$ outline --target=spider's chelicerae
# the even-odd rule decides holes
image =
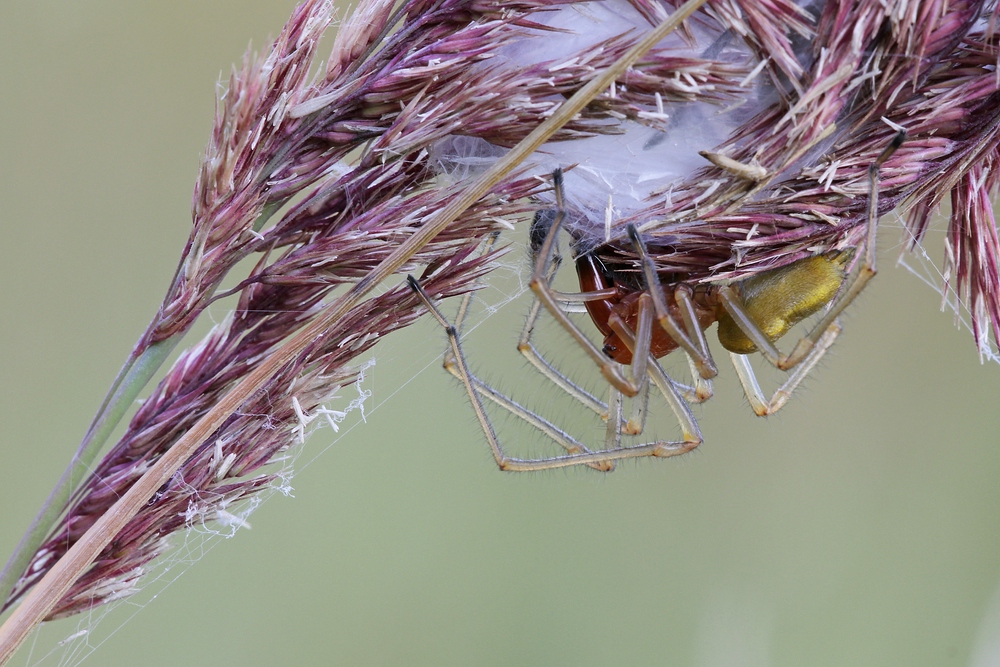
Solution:
[[[560,262],[555,253],[556,239],[565,216],[561,171],[552,174],[557,207],[552,215],[537,214],[531,227],[531,242],[534,264],[530,285],[535,297],[517,347],[530,363],[560,388],[608,422],[603,448],[592,450],[550,422],[478,379],[469,370],[459,339],[469,299],[466,295],[454,324],[450,324],[416,279],[408,277],[410,285],[448,333],[450,348],[444,366],[463,383],[500,469],[524,472],[583,464],[603,472],[613,469],[615,460],[648,456],[669,458],[700,446],[703,437],[688,405],[711,397],[711,380],[718,372],[703,331],[718,322],[718,339],[729,354],[752,410],[761,417],[778,411],[834,342],[841,330],[838,317],[875,275],[875,255],[878,218],[878,176],[880,168],[906,138],[902,130],[869,168],[870,185],[865,237],[861,248],[821,253],[735,282],[690,284],[682,281],[663,282],[642,238],[633,225],[626,226],[627,240],[638,259],[639,270],[611,269],[598,259],[600,247],[576,255],[575,262],[580,282],[579,293],[556,292],[550,284]],[[595,363],[610,387],[607,404],[581,388],[541,356],[530,340],[541,309],[545,308]],[[524,459],[509,457],[504,451],[483,405],[484,396],[547,435],[567,452],[550,458]],[[622,435],[640,435],[644,429],[650,383],[656,387],[680,423],[682,440],[622,445]],[[769,399],[762,391],[747,357],[755,351],[789,376]],[[667,375],[657,359],[679,348],[687,356],[694,380],[693,387],[680,384]],[[826,312],[788,355],[782,354],[774,344],[796,324],[825,308]],[[605,339],[600,349],[567,314],[568,304],[582,304]],[[631,416],[623,415],[622,395],[634,398]],[[860,253],[859,268],[849,276],[846,269],[856,253]]]

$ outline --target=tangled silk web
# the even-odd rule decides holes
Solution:
[[[942,312],[952,312],[957,327],[964,329],[969,333],[973,332],[972,316],[966,304],[961,301],[955,291],[947,287],[947,278],[927,248],[933,244],[937,236],[943,235],[943,229],[939,226],[932,229],[922,243],[911,245],[907,243],[900,248],[897,261],[898,267],[906,271],[940,296],[941,300],[940,307]],[[983,340],[985,344],[977,348],[982,361],[1000,362],[1000,349],[993,338]],[[890,225],[900,228],[902,234],[908,235],[903,224]],[[882,224],[886,227],[890,226],[887,219]],[[892,218],[899,218],[895,214]]]

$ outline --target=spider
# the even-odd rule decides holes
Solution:
[[[708,400],[717,370],[703,331],[717,322],[719,343],[727,350],[752,410],[761,417],[779,410],[833,344],[841,330],[838,317],[876,273],[875,254],[878,217],[878,177],[881,166],[906,139],[902,129],[869,168],[869,193],[864,251],[859,269],[849,276],[847,268],[857,249],[821,253],[750,277],[727,283],[690,284],[683,281],[663,284],[644,242],[633,225],[625,229],[640,263],[643,282],[637,286],[631,276],[608,270],[592,252],[578,254],[575,261],[581,292],[570,294],[555,291],[550,283],[561,262],[555,251],[556,239],[565,215],[560,170],[552,174],[557,207],[550,223],[537,214],[530,233],[534,264],[530,285],[535,297],[517,347],[533,366],[564,391],[607,421],[604,448],[593,451],[547,420],[477,379],[469,370],[459,339],[470,296],[465,296],[454,324],[449,322],[415,278],[408,276],[410,286],[447,333],[450,346],[443,365],[464,384],[498,467],[506,471],[524,471],[583,465],[602,471],[612,470],[616,460],[649,456],[664,458],[685,453],[701,445],[702,435],[688,404]],[[545,308],[595,363],[610,387],[607,404],[572,382],[538,353],[530,339],[541,308]],[[544,433],[565,450],[566,454],[537,459],[512,458],[505,453],[480,399],[486,397]],[[622,435],[641,435],[645,422],[650,382],[655,385],[678,420],[683,439],[623,446]],[[760,387],[746,355],[759,351],[769,363],[790,375],[768,400]],[[668,376],[657,359],[681,348],[688,358],[695,385],[681,385]],[[774,344],[796,324],[826,307],[827,311],[786,356]],[[600,349],[568,315],[566,304],[582,303],[597,329],[606,337]],[[634,397],[632,415],[624,418],[621,396]]]

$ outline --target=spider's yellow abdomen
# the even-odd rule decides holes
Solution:
[[[785,266],[747,278],[733,285],[749,314],[771,341],[776,341],[797,323],[820,310],[833,299],[846,277],[846,266],[854,251],[842,251],[809,257]],[[757,351],[756,345],[750,340],[726,311],[720,307],[718,314],[718,336],[721,344],[728,351],[740,354],[747,354]]]

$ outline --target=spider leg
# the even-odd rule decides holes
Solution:
[[[586,453],[590,451],[568,433],[474,377],[469,375],[476,392],[539,430],[570,453]],[[531,354],[521,350],[539,371],[571,396],[606,420],[608,409],[605,404],[574,383],[545,360],[528,341]],[[461,333],[473,293],[468,291],[462,298],[453,325],[457,346],[459,350]],[[460,364],[455,352],[456,344],[449,344],[444,356],[443,367],[464,384],[461,368],[465,363]],[[536,300],[528,317],[522,338],[529,337],[540,307]],[[480,423],[490,442],[497,440],[491,424],[480,419]],[[483,255],[488,254],[500,234],[494,233],[487,238],[482,251]],[[589,466],[600,471],[611,471],[615,464],[596,463]],[[448,328],[442,316],[437,320]],[[557,260],[551,269],[554,273],[558,264]],[[477,419],[481,413],[476,409]],[[433,313],[440,310],[432,308]]]
[[[576,383],[547,360],[537,349],[531,341],[537,319],[542,307],[541,302],[536,299],[530,309],[517,346],[519,351],[536,370],[571,397],[595,413],[603,420],[609,420],[609,406]],[[626,422],[619,421],[618,431],[632,436],[641,433],[644,425],[648,399],[648,384],[644,379],[640,384],[638,393],[631,402],[633,412]],[[576,295],[576,300],[587,298],[588,294]]]
[[[687,329],[681,326],[669,312],[663,293],[663,289],[657,272],[655,263],[649,255],[648,251],[635,226],[630,224],[625,228],[638,254],[645,279],[648,293],[652,299],[657,317],[662,328],[687,354],[693,361],[698,371],[697,375],[704,379],[709,379],[716,376],[718,371],[707,345],[703,332],[698,325],[690,299],[690,292],[683,288],[676,291],[682,294],[683,303],[679,303]]]
[[[518,349],[535,368],[562,389],[606,420],[607,407],[604,403],[576,384],[550,364],[537,350],[530,341],[541,309],[541,303],[536,299],[532,304],[518,343]],[[607,298],[616,292],[612,289],[595,292],[581,293],[572,293],[552,292],[558,301],[565,304],[572,303],[582,303],[589,300],[598,300]],[[453,325],[461,339],[464,323],[474,292],[467,292],[462,298]],[[540,234],[536,216],[536,222],[532,223],[531,239],[533,256],[536,256],[551,224]],[[562,261],[561,256],[555,251],[549,269],[548,281],[550,284]],[[488,254],[499,235],[499,232],[493,232],[487,239],[480,255]],[[447,369],[454,361],[450,348],[445,353],[444,365]]]
[[[705,358],[711,359],[707,341],[704,336],[704,330],[698,325],[690,288],[682,285],[675,290],[675,300],[680,308],[686,330],[695,332],[696,340],[699,348],[703,351]],[[701,403],[713,397],[713,392],[711,380],[702,376],[697,360],[689,354],[685,353],[694,383],[693,388],[681,385],[684,389],[683,395],[689,403]]]
[[[869,167],[869,191],[864,258],[858,270],[848,277],[841,289],[841,295],[827,310],[806,336],[800,339],[789,355],[783,355],[747,312],[739,296],[731,285],[718,288],[723,306],[739,327],[756,346],[764,358],[781,370],[789,370],[811,358],[811,353],[832,330],[840,328],[836,320],[843,311],[861,292],[876,274],[876,247],[878,219],[878,184],[881,167],[906,139],[906,130],[900,130],[889,144]]]
[[[879,216],[878,211],[878,184],[881,167],[904,142],[907,135],[906,130],[900,130],[890,143],[869,167],[869,194],[867,218],[867,234],[864,260],[858,271],[849,280],[842,295],[825,314],[808,335],[801,339],[788,357],[778,364],[779,368],[787,369],[795,366],[808,356],[810,351],[834,324],[837,318],[856,297],[876,274],[876,239]]]
[[[731,359],[752,410],[758,417],[773,414],[783,407],[797,387],[812,370],[833,344],[841,331],[839,321],[835,321],[824,333],[802,362],[793,369],[785,381],[774,393],[770,399],[766,398],[758,383],[754,372],[747,355],[730,353]]]
[[[665,372],[657,359],[649,354],[646,359],[647,371],[647,377],[655,384],[676,417],[682,430],[683,438],[682,443],[662,443],[674,446],[684,446],[688,447],[685,451],[695,448],[702,442],[702,436],[696,420],[682,392],[684,387],[673,381]],[[613,326],[627,347],[634,350],[637,343],[637,336],[625,323],[620,321]],[[644,311],[651,315],[652,308],[649,302],[640,297],[639,321],[641,329]]]
[[[535,326],[542,307],[541,301],[534,299],[518,342],[518,349],[527,360],[539,372],[570,396],[601,417],[605,421],[609,421],[610,407],[605,403],[582,388],[544,358],[531,341]],[[609,431],[615,428],[620,442],[620,434],[637,435],[643,431],[648,401],[648,385],[644,375],[637,394],[632,402],[632,413],[627,422],[622,423],[620,417],[618,422],[610,421]],[[614,288],[597,291],[571,294],[550,290],[555,299],[561,304],[560,309],[565,312],[569,304],[605,299],[616,294]],[[544,229],[537,216],[529,233],[533,255],[537,262],[546,238],[551,230],[552,220]],[[553,256],[548,269],[546,283],[550,286],[562,259],[553,248]]]
[[[448,335],[453,363],[449,369],[463,383],[499,469],[507,471],[526,471],[550,469],[584,464],[601,471],[612,470],[616,460],[643,457],[669,457],[684,453],[698,446],[702,439],[692,415],[672,382],[652,358],[647,361],[650,376],[667,398],[672,409],[680,416],[686,414],[682,424],[686,439],[681,442],[658,441],[639,445],[621,446],[621,395],[613,385],[610,389],[612,399],[606,437],[607,450],[592,451],[547,421],[475,378],[469,371],[455,327],[449,323],[415,278],[407,276],[408,283],[421,301],[444,328]],[[539,459],[523,459],[506,456],[481,400],[483,395],[540,430],[566,449],[565,455]],[[634,344],[634,336],[629,340]]]
[[[609,406],[582,388],[545,359],[530,341],[541,307],[537,298],[533,303],[526,320],[517,348],[537,370],[567,394],[595,413],[603,420],[608,420]],[[488,399],[544,433],[551,439],[571,453],[590,451],[569,434],[476,378],[472,377],[472,381],[480,395]],[[643,431],[648,400],[648,382],[643,381],[639,393],[632,402],[632,414],[628,421],[623,421],[620,415],[617,423],[612,421],[607,432],[617,432],[617,443],[622,433],[635,436]],[[459,339],[473,294],[470,292],[463,296],[453,327]],[[557,294],[560,301],[575,302],[607,298],[607,294],[600,292],[593,293]],[[455,355],[450,345],[445,354],[443,367],[462,381]],[[561,264],[561,257],[555,253],[549,268],[549,283]],[[539,235],[533,226],[531,237],[535,246],[539,245],[546,234]],[[491,235],[484,246],[483,254],[488,253],[498,236]],[[596,469],[605,470],[605,465],[592,464]],[[608,435],[608,442],[615,439]]]
[[[578,385],[547,361],[537,350],[531,340],[535,324],[542,308],[541,302],[536,298],[533,302],[526,319],[525,324],[518,342],[517,348],[532,366],[556,385],[579,402],[597,414],[603,419],[608,419],[608,406],[603,402]]]
[[[646,371],[648,359],[652,358],[650,351],[653,323],[654,325],[652,299],[646,294],[641,294],[638,303],[638,334],[634,333],[617,313],[612,313],[608,320],[608,324],[621,338],[630,337],[630,350],[633,354],[631,373],[633,378],[640,378],[637,393],[632,404],[633,412],[626,425],[625,432],[633,435],[641,433],[644,427],[648,401],[648,376]]]
[[[693,380],[693,385],[687,385],[677,381],[677,386],[682,390],[682,394],[687,402],[693,404],[699,404],[708,400],[714,396],[714,392],[711,380],[707,380],[701,377],[697,366],[694,360],[685,354]]]
[[[552,304],[539,296],[530,312],[518,348],[536,368],[563,389],[596,412],[598,404],[605,410],[605,405],[576,385],[545,361],[530,342],[530,335],[541,306],[546,306],[560,324],[569,331],[578,342],[582,339],[586,342],[584,349],[597,356],[602,370],[609,361],[568,317],[564,309],[557,302],[582,302],[607,298],[615,294],[615,290],[605,290],[569,295],[550,289],[555,266],[560,260],[555,250],[555,236],[563,217],[560,172],[555,172],[554,177],[559,210],[544,235],[533,225],[531,236],[536,262],[535,275],[545,275],[545,280],[536,284],[552,300]],[[654,310],[647,302],[646,313],[639,318],[639,341],[632,361],[629,386],[623,388],[605,375],[611,385],[632,397],[632,413],[621,432],[632,435],[642,433],[648,405],[648,379],[644,370],[650,353]],[[698,359],[706,359],[715,371],[702,329],[698,325],[689,287],[680,287],[677,291],[677,299],[686,328],[696,332],[698,355],[687,355],[695,379],[693,388],[675,383],[682,391],[686,401],[699,404],[712,396],[711,383],[704,378]],[[607,323],[614,329],[625,326],[618,314],[612,314]],[[654,297],[647,294],[639,298],[649,300]],[[643,245],[640,251],[648,257]],[[681,337],[685,335],[678,325]],[[608,414],[599,412],[606,419]]]
[[[567,433],[539,415],[509,398],[473,376],[468,376],[476,392],[537,429],[571,454],[583,454],[592,453],[591,450]],[[484,413],[479,421],[492,447],[494,442],[502,454],[502,449],[491,423]],[[608,472],[614,469],[614,461],[598,461],[585,464],[601,472]],[[465,366],[463,357],[463,364],[455,364],[447,369],[464,384],[462,373]],[[496,460],[501,469],[507,470],[501,460]],[[503,461],[511,460],[503,454]],[[477,409],[477,418],[481,415]]]
[[[631,405],[632,409],[631,414],[621,431],[630,435],[637,435],[643,432],[648,412],[649,386],[648,375],[645,375],[640,385],[638,394],[632,398]]]
[[[539,250],[537,259],[532,275],[530,286],[539,302],[547,309],[552,316],[573,338],[598,367],[603,377],[612,385],[624,394],[631,397],[638,394],[644,373],[642,367],[633,363],[631,377],[626,379],[620,369],[620,365],[612,361],[596,346],[559,305],[557,295],[548,282],[550,262],[559,230],[565,215],[562,188],[562,177],[561,170],[556,170],[553,174],[557,207],[556,216]]]
[[[453,326],[460,337],[470,305],[473,294],[472,290],[463,295]],[[484,256],[489,253],[499,237],[499,232],[494,232],[489,234],[483,245],[480,256]],[[455,363],[450,346],[446,351],[444,357],[443,366],[447,369]]]
[[[509,457],[503,451],[491,422],[479,397],[484,396],[537,428],[569,452],[570,456],[585,456],[593,453],[567,433],[475,378],[469,371],[455,327],[449,323],[415,278],[407,276],[408,284],[432,315],[446,329],[451,349],[449,357],[444,366],[463,383],[477,418],[481,425],[497,464],[503,470],[519,470],[526,461]],[[566,465],[585,464],[601,471],[608,471],[614,468],[610,460],[578,460]]]

